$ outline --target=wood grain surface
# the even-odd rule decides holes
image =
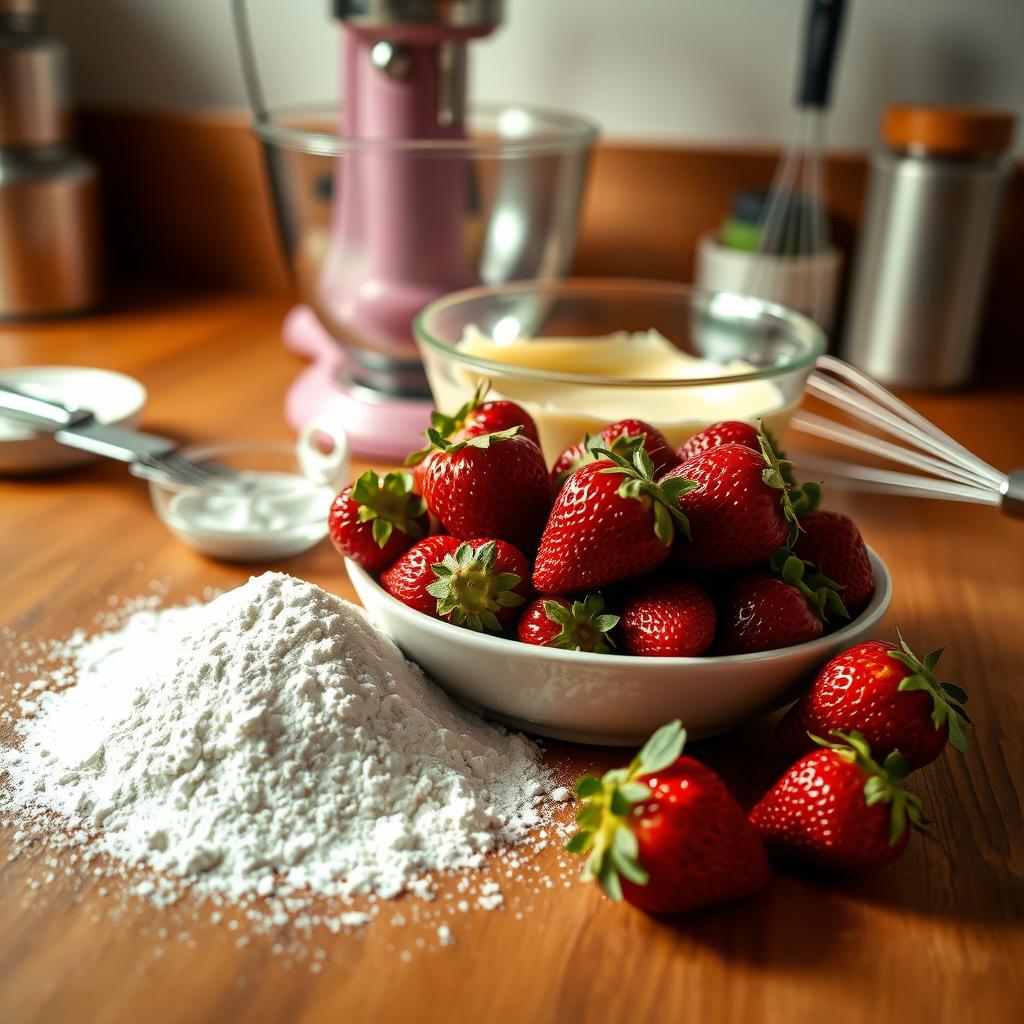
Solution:
[[[914,840],[903,860],[876,875],[842,882],[779,876],[763,898],[677,920],[656,920],[606,902],[593,887],[564,883],[554,850],[540,854],[540,867],[558,880],[551,890],[519,878],[504,880],[505,908],[461,915],[452,947],[415,947],[416,927],[392,928],[384,916],[357,934],[324,937],[322,970],[272,954],[273,936],[237,945],[240,932],[192,918],[191,902],[158,911],[142,903],[116,920],[109,913],[118,903],[99,880],[75,876],[33,889],[50,854],[39,848],[9,861],[10,829],[0,836],[0,1018],[3,1022],[113,1022],[541,1021],[833,1022],[1017,1022],[1024,999],[1024,845],[1020,791],[1024,772],[1024,527],[983,508],[836,494],[831,504],[851,512],[894,573],[895,598],[885,629],[897,622],[918,650],[946,644],[943,673],[969,688],[976,742],[965,758],[948,753],[911,780],[935,819],[936,841]],[[244,296],[186,298],[151,295],[90,321],[0,330],[0,364],[65,363],[105,366],[134,374],[151,389],[145,426],[193,440],[285,437],[280,400],[298,366],[277,341],[283,300]],[[151,513],[145,487],[117,465],[98,465],[58,477],[0,481],[0,627],[8,626],[4,686],[16,677],[9,643],[58,636],[92,621],[111,596],[131,597],[161,579],[171,601],[244,582],[250,569],[207,560],[176,542]],[[922,412],[999,467],[1024,465],[1020,389],[915,398]],[[751,801],[772,779],[764,723],[693,748]],[[326,544],[277,567],[351,597],[339,560]],[[551,744],[547,755],[561,777],[611,764],[621,753]]]

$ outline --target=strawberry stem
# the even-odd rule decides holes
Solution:
[[[436,410],[431,413],[431,425],[425,433],[428,439],[431,430],[447,440],[464,427],[470,414],[482,404],[492,385],[488,379],[481,378],[478,382],[473,394],[469,400],[461,406],[454,415],[447,415]],[[405,465],[415,465],[422,461],[436,446],[432,441],[425,448],[411,454],[405,459]]]
[[[903,788],[902,781],[910,772],[910,763],[897,751],[891,752],[881,765],[873,758],[869,745],[863,735],[855,730],[845,733],[833,730],[831,734],[838,741],[828,741],[808,732],[809,737],[817,744],[833,751],[842,758],[857,765],[867,776],[863,789],[865,801],[868,806],[881,802],[891,804],[890,821],[890,845],[896,845],[909,827],[928,835],[928,823],[925,817],[921,798]]]
[[[555,600],[545,600],[542,606],[546,616],[553,623],[561,627],[559,633],[546,645],[555,648],[596,653],[608,653],[616,646],[610,634],[619,621],[619,616],[604,613],[604,601],[600,594],[587,595],[583,601],[573,601],[568,609]]]
[[[372,522],[371,530],[373,539],[381,549],[385,546],[396,528],[415,540],[424,536],[424,530],[418,520],[426,510],[424,500],[412,492],[413,482],[411,474],[395,471],[389,472],[382,480],[373,470],[367,470],[356,480],[351,492],[351,498],[359,506],[357,515],[359,522]]]
[[[589,462],[598,460],[602,457],[599,453],[602,449],[606,448],[622,455],[627,459],[631,459],[636,447],[643,446],[646,437],[641,434],[636,435],[622,434],[617,437],[608,445],[600,435],[592,436],[587,432],[582,439],[582,453],[573,460],[555,479],[555,485],[559,486],[575,471]]]
[[[970,738],[968,730],[971,721],[964,707],[968,699],[967,693],[958,685],[937,680],[933,672],[943,652],[942,648],[931,652],[923,660],[919,660],[907,644],[897,627],[897,648],[889,651],[889,655],[909,668],[912,674],[904,678],[897,687],[899,691],[923,690],[932,698],[933,706],[931,719],[936,730],[948,721],[949,739],[954,748],[963,753],[968,749]]]
[[[800,559],[787,547],[778,548],[770,557],[769,564],[773,572],[785,582],[794,587],[802,594],[816,616],[824,623],[828,622],[830,613],[846,619],[851,617],[839,593],[844,587],[815,570],[811,563]]]
[[[469,543],[463,543],[440,562],[431,567],[437,579],[426,588],[428,594],[437,599],[437,614],[455,624],[481,632],[501,632],[503,627],[495,614],[504,609],[521,605],[526,599],[514,590],[521,582],[521,577],[514,573],[496,573],[495,568],[497,550],[495,541],[489,541],[475,548]]]
[[[674,539],[675,530],[679,529],[686,537],[690,537],[689,522],[679,507],[678,501],[679,497],[695,488],[697,482],[681,477],[670,478],[659,483],[655,482],[653,462],[641,443],[630,449],[628,459],[612,449],[595,447],[594,452],[600,457],[614,464],[600,471],[605,474],[623,474],[626,478],[616,492],[623,498],[651,502],[654,512],[654,533],[664,546],[669,547]]]
[[[618,902],[622,897],[620,876],[638,885],[646,885],[648,874],[639,863],[637,838],[628,819],[636,805],[650,799],[652,790],[639,779],[670,767],[681,755],[685,745],[686,733],[678,719],[662,727],[652,735],[627,768],[612,769],[601,778],[586,774],[576,782],[575,791],[582,804],[577,817],[579,829],[565,845],[569,853],[589,853],[581,874],[582,881],[597,880],[610,899]]]

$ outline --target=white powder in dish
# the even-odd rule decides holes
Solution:
[[[136,612],[116,631],[76,640],[73,651],[78,681],[64,690],[32,693],[33,716],[18,723],[20,748],[0,750],[0,773],[8,772],[7,797],[16,811],[56,810],[115,857],[129,864],[145,864],[191,881],[200,892],[233,896],[311,892],[345,897],[366,892],[389,898],[407,889],[429,895],[428,871],[483,867],[488,851],[525,840],[542,819],[544,800],[555,784],[529,742],[485,723],[445,698],[356,607],[317,587],[284,574],[266,573],[202,606]]]

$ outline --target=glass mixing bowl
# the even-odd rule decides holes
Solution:
[[[555,282],[533,281],[469,289],[443,297],[423,308],[414,326],[434,400],[442,411],[457,410],[483,379],[492,382],[491,397],[506,397],[522,404],[536,420],[544,452],[550,462],[567,446],[617,420],[638,417],[660,428],[674,446],[711,422],[732,419],[764,423],[779,437],[801,400],[806,379],[826,344],[823,332],[809,317],[763,300],[665,282],[619,279],[585,279]],[[604,353],[585,343],[619,332],[630,334]],[[564,340],[561,345],[544,344],[551,338]],[[666,340],[649,339],[652,330]]]
[[[334,340],[343,343],[353,358],[352,379],[384,393],[427,394],[412,335],[412,318],[424,304],[455,289],[527,278],[554,279],[565,274],[573,254],[588,160],[598,131],[593,124],[572,115],[523,106],[481,107],[469,110],[466,138],[434,139],[350,138],[338,134],[338,106],[300,106],[273,109],[256,118],[252,128],[263,143],[280,237],[302,300],[311,307]]]

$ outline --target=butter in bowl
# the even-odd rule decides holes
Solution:
[[[826,346],[823,333],[808,317],[761,300],[725,293],[708,292],[669,282],[591,279],[556,282],[524,282],[460,291],[429,304],[417,318],[414,329],[437,407],[456,409],[483,379],[491,381],[491,398],[507,398],[521,404],[535,419],[545,455],[550,459],[585,433],[596,434],[606,423],[640,414],[675,445],[712,423],[732,418],[765,425],[775,436],[780,435],[800,402],[806,378]]]

